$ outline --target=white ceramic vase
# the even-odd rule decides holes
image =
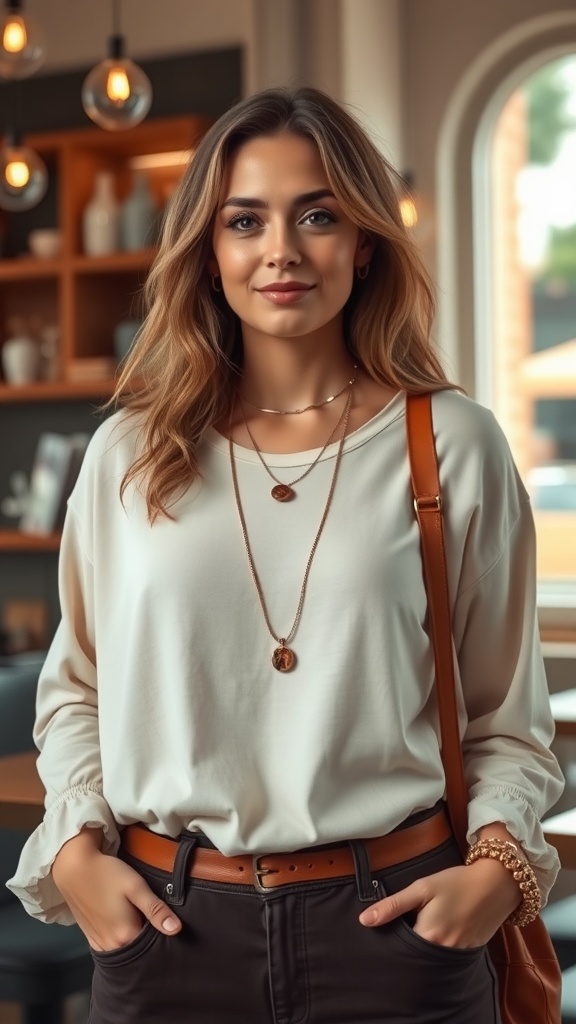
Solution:
[[[90,256],[102,256],[116,252],[119,247],[119,205],[114,194],[114,178],[110,172],[103,171],[96,175],[93,196],[83,212],[83,242],[84,252]]]
[[[1,351],[3,372],[6,382],[12,385],[26,385],[39,379],[41,368],[41,354],[39,345],[33,338],[26,336],[16,336],[5,340]]]

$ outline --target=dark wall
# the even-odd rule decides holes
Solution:
[[[152,82],[154,97],[149,119],[181,114],[217,116],[241,97],[242,52],[235,48],[220,51],[185,54],[161,60],[140,62]],[[67,433],[78,431],[93,431],[101,420],[94,402],[68,402],[0,403],[0,500],[9,493],[9,476],[15,470],[30,472],[38,437],[45,430]],[[12,123],[25,133],[86,127],[92,124],[83,111],[80,98],[81,86],[88,68],[63,73],[39,76],[13,84],[0,83],[0,136]],[[57,555],[50,553],[0,553],[0,612],[6,599],[44,599],[48,603],[51,632],[55,629],[59,616],[57,592]],[[22,226],[25,236],[31,226],[38,226],[33,210],[21,216],[32,222]],[[15,523],[0,514],[0,528],[14,527]]]
[[[187,54],[156,60],[138,62],[150,78],[153,89],[153,101],[148,119],[181,114],[217,116],[241,97],[241,51],[237,48],[223,50]],[[16,83],[0,82],[0,132],[8,127],[13,117],[17,118],[18,128],[23,132],[40,132],[93,126],[81,105],[81,87],[89,67],[57,74],[39,75]]]

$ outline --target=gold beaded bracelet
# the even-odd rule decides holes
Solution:
[[[530,923],[537,917],[541,907],[541,896],[535,874],[530,865],[517,856],[518,849],[513,843],[495,838],[487,838],[480,840],[469,848],[465,863],[469,865],[479,859],[486,858],[497,859],[509,870],[513,873],[513,878],[517,881],[523,897],[522,902],[504,922],[522,927]]]

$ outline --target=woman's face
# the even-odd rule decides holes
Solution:
[[[369,262],[372,247],[367,238],[343,212],[328,183],[317,148],[312,141],[293,134],[283,133],[253,139],[238,149],[229,162],[213,229],[213,257],[208,264],[209,273],[221,276],[223,292],[229,305],[242,321],[245,339],[248,331],[275,337],[298,337],[309,334],[333,322],[341,335],[341,312],[351,292],[355,269]]]

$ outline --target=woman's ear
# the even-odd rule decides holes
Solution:
[[[375,248],[375,241],[365,232],[361,230],[359,236],[356,248],[354,260],[354,266],[356,270],[368,265],[372,258]]]
[[[206,265],[208,272],[211,276],[220,276],[219,267],[216,258],[212,256],[208,260]]]

